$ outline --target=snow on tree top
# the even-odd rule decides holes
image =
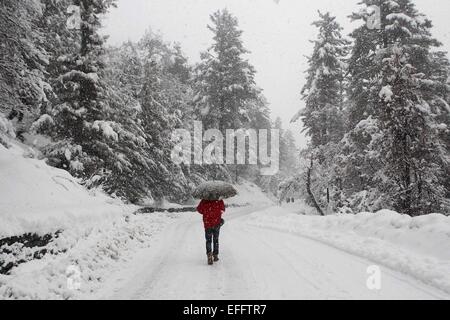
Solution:
[[[104,121],[95,121],[92,126],[95,130],[100,131],[101,131],[103,135],[107,138],[109,138],[115,141],[118,141],[118,135],[113,129],[111,125],[112,122]]]
[[[389,85],[387,85],[382,88],[379,94],[380,98],[384,99],[385,102],[389,102],[392,101],[393,92],[392,91],[392,87]]]

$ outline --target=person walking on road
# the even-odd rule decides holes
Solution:
[[[219,256],[219,236],[221,227],[224,222],[222,215],[225,211],[225,205],[223,200],[201,200],[196,210],[203,216],[203,222],[205,231],[206,247],[207,259],[208,265],[212,265],[214,261],[215,262],[219,261],[218,254]]]

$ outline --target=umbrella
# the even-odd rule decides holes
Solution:
[[[216,200],[225,199],[233,197],[237,195],[237,191],[231,184],[221,181],[209,181],[201,184],[195,189],[193,193],[193,197],[199,199],[212,200]]]

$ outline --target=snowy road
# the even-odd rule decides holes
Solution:
[[[371,291],[366,287],[367,268],[375,263],[315,241],[294,235],[267,229],[250,226],[242,218],[253,211],[242,208],[232,210],[224,216],[226,223],[221,232],[221,261],[209,267],[206,263],[201,216],[194,214],[189,214],[167,229],[153,247],[142,251],[129,268],[112,277],[100,292],[98,298],[117,299],[448,299],[449,296],[412,278],[382,267],[381,282],[381,290]]]

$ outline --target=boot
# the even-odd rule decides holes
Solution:
[[[216,254],[214,255],[213,256],[213,261],[215,262],[219,261],[219,259],[217,254]]]
[[[212,253],[208,253],[207,256],[208,261],[208,265],[212,265],[213,263],[213,257]]]

